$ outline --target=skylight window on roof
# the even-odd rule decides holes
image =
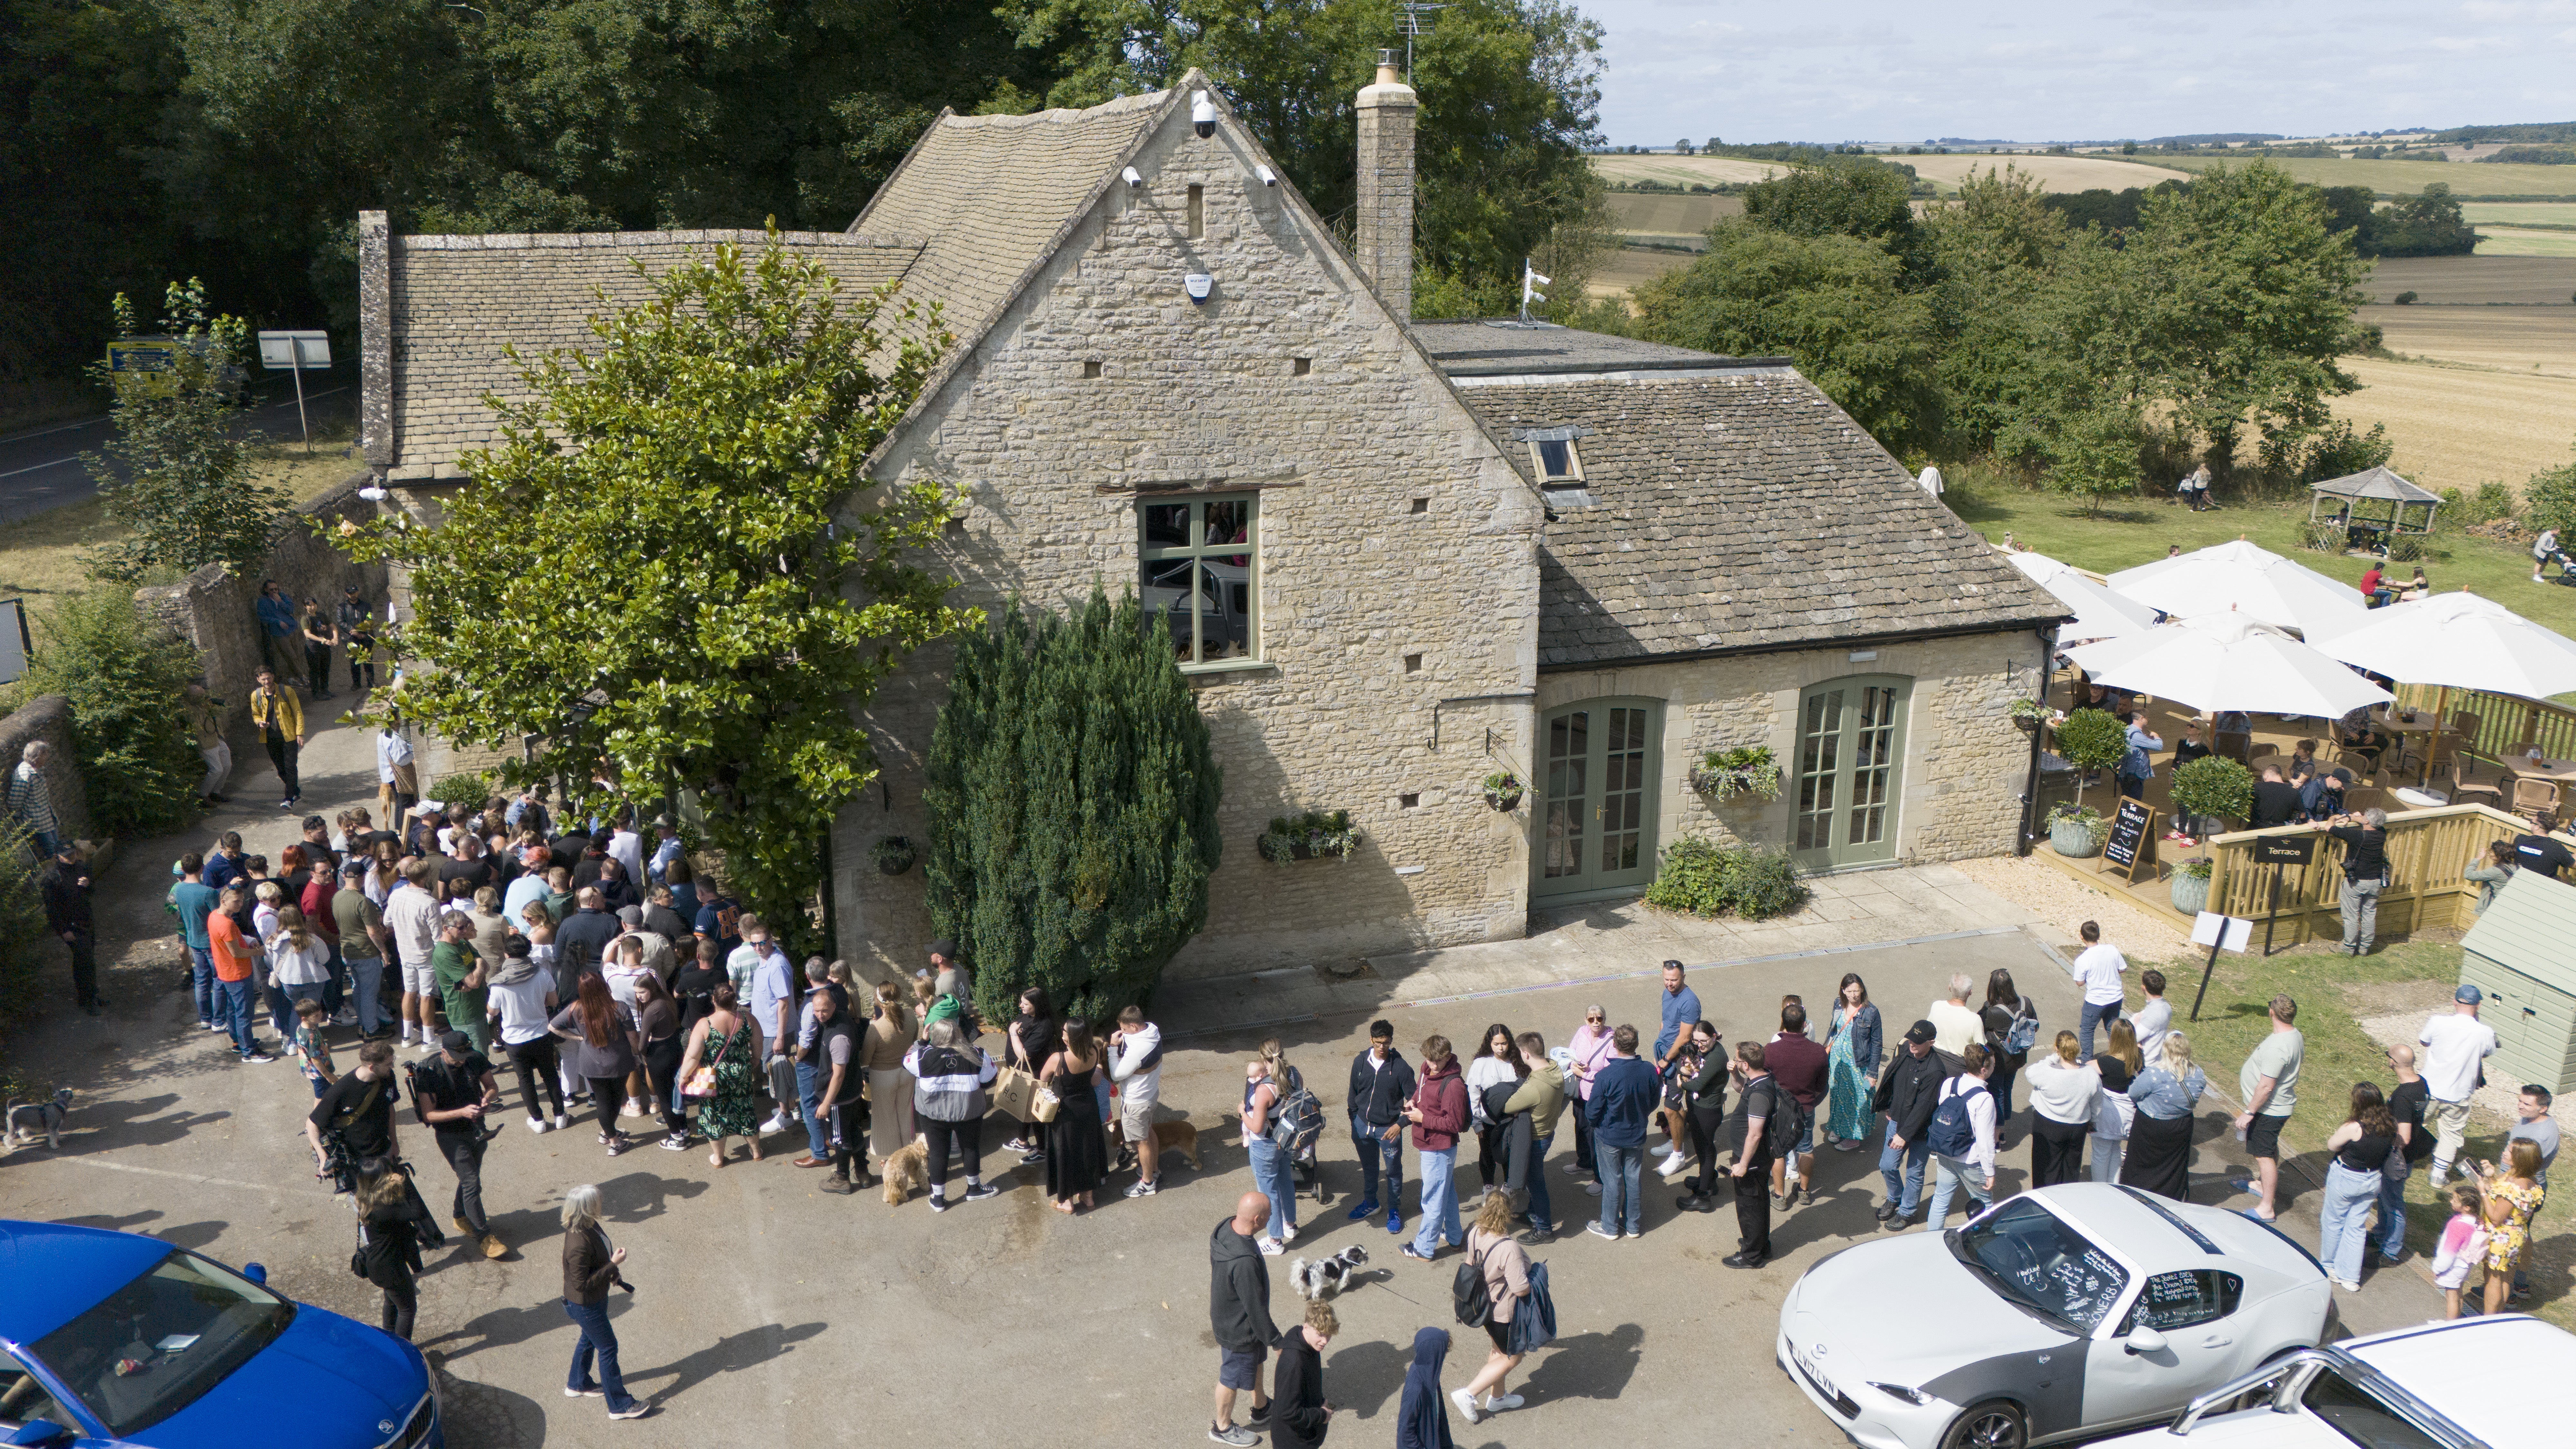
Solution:
[[[1583,477],[1576,443],[1571,438],[1534,440],[1531,445],[1542,484],[1548,486],[1572,486],[1580,483]]]

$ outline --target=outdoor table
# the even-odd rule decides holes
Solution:
[[[2576,760],[2565,761],[2530,758],[2526,756],[2507,756],[2501,763],[2508,778],[2533,778],[2553,781],[2564,787],[2576,785]]]

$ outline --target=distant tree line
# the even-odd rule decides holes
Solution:
[[[2367,258],[2471,254],[2478,239],[2447,183],[2431,183],[2422,193],[2381,206],[2369,186],[2309,187],[2323,198],[2330,232],[2349,233],[2355,254]],[[2186,194],[2193,183],[2168,180],[2150,188],[2131,188],[2116,192],[2099,188],[2073,193],[2042,193],[2042,204],[2064,216],[2071,226],[2100,228],[2114,245],[2121,245],[2140,225],[2150,197]]]
[[[355,213],[383,207],[400,230],[461,232],[779,226],[833,230],[846,227],[943,106],[974,114],[1081,105],[1168,85],[1193,64],[1205,68],[1302,192],[1329,218],[1348,212],[1355,193],[1353,97],[1398,29],[1388,0],[1004,0],[933,6],[894,0],[725,0],[689,5],[619,0],[0,0],[0,362],[0,381],[77,376],[113,294],[157,296],[171,277],[202,276],[214,306],[263,326],[355,323]],[[1431,291],[1498,306],[1515,293],[1522,259],[1599,231],[1600,187],[1581,155],[1597,138],[1599,28],[1565,0],[1454,0],[1412,51],[1421,97],[1419,241]]]
[[[2277,475],[2328,476],[2385,461],[2384,436],[2357,437],[2330,416],[2327,401],[2358,386],[2336,361],[2363,341],[2356,319],[2363,265],[2348,234],[2333,228],[2324,193],[2260,162],[2144,194],[2125,232],[2077,224],[2019,169],[1972,175],[1954,204],[1916,216],[1901,177],[1884,168],[1831,164],[1747,187],[1745,214],[1717,222],[1699,259],[1636,290],[1634,316],[1608,304],[1585,314],[1582,323],[1727,355],[1785,355],[1889,448],[1910,456],[1989,456],[2070,491],[2097,497],[2133,488],[2158,449],[2197,449],[2224,471],[2248,450],[2256,467]]]
[[[2576,121],[2556,123],[2531,123],[2461,127],[2435,133],[2430,139],[2436,142],[2456,144],[2482,144],[2498,142],[2541,142],[2576,143]]]

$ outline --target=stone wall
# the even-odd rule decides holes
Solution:
[[[0,718],[0,779],[16,771],[26,745],[40,739],[53,746],[45,771],[57,823],[67,835],[77,839],[89,839],[94,833],[87,806],[86,789],[72,735],[72,714],[69,701],[62,695],[45,695],[26,701]],[[5,815],[5,783],[0,783],[0,815]]]
[[[1944,861],[2013,851],[2029,764],[2029,739],[2004,712],[2012,699],[2036,694],[2043,653],[2035,633],[2017,631],[1922,640],[1858,650],[1844,647],[1542,675],[1538,715],[1587,699],[1633,695],[1665,701],[1657,794],[1660,847],[1685,834],[1785,848],[1791,841],[1799,705],[1804,690],[1834,678],[1890,674],[1912,680],[1903,734],[1895,852],[1898,861]],[[1742,796],[1721,806],[1690,788],[1688,771],[1706,751],[1767,744],[1784,769],[1782,798],[1769,802]]]
[[[1523,933],[1528,851],[1519,816],[1496,816],[1478,790],[1495,758],[1526,759],[1535,656],[1537,499],[1300,202],[1259,182],[1239,126],[1196,139],[1182,113],[1150,140],[1135,164],[1148,184],[1112,190],[884,456],[874,476],[964,486],[969,510],[928,563],[963,580],[954,600],[996,610],[1017,599],[1052,608],[1102,583],[1114,594],[1137,584],[1140,499],[1257,493],[1259,664],[1194,676],[1224,773],[1223,860],[1213,882],[1209,925],[1171,967],[1176,977]],[[929,931],[920,869],[888,879],[866,859],[867,845],[888,833],[925,840],[921,771],[950,655],[924,650],[864,711],[886,778],[842,814],[832,846],[843,954],[881,970],[918,966]],[[1353,859],[1277,865],[1259,859],[1253,841],[1273,815],[1347,808],[1368,840]],[[1203,187],[1204,235],[1188,235],[1187,187]],[[1210,299],[1194,306],[1182,286],[1192,272],[1214,277]]]
[[[328,540],[341,521],[372,519],[375,506],[355,496],[370,476],[361,472],[299,507],[277,537],[258,577],[241,578],[219,563],[202,567],[175,584],[139,589],[136,599],[151,613],[196,645],[211,692],[226,701],[234,722],[246,721],[249,697],[263,659],[256,605],[261,580],[272,579],[297,602],[318,596],[335,609],[344,589],[354,584],[382,615],[387,603],[385,565],[353,562]],[[345,655],[335,655],[334,675],[345,682]]]

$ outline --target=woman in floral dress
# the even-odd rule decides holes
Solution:
[[[2537,1179],[2540,1168],[2539,1145],[2527,1138],[2510,1142],[2503,1170],[2489,1163],[2483,1172],[2489,1236],[2485,1265],[2485,1312],[2491,1315],[2504,1312],[2516,1261],[2527,1247],[2530,1224],[2542,1195]]]
[[[1852,1151],[1871,1134],[1873,1082],[1882,1056],[1882,1025],[1878,1008],[1869,1001],[1865,983],[1857,973],[1846,973],[1829,1019],[1828,1056],[1829,1098],[1824,1134],[1839,1150]]]
[[[695,1079],[700,1067],[713,1067],[715,1095],[699,1099],[698,1127],[712,1145],[711,1164],[722,1169],[728,1162],[728,1137],[739,1135],[747,1139],[751,1160],[760,1160],[758,1093],[763,1047],[759,1025],[738,1009],[738,998],[730,981],[717,985],[711,994],[712,1008],[693,1028],[677,1079],[683,1090]]]

